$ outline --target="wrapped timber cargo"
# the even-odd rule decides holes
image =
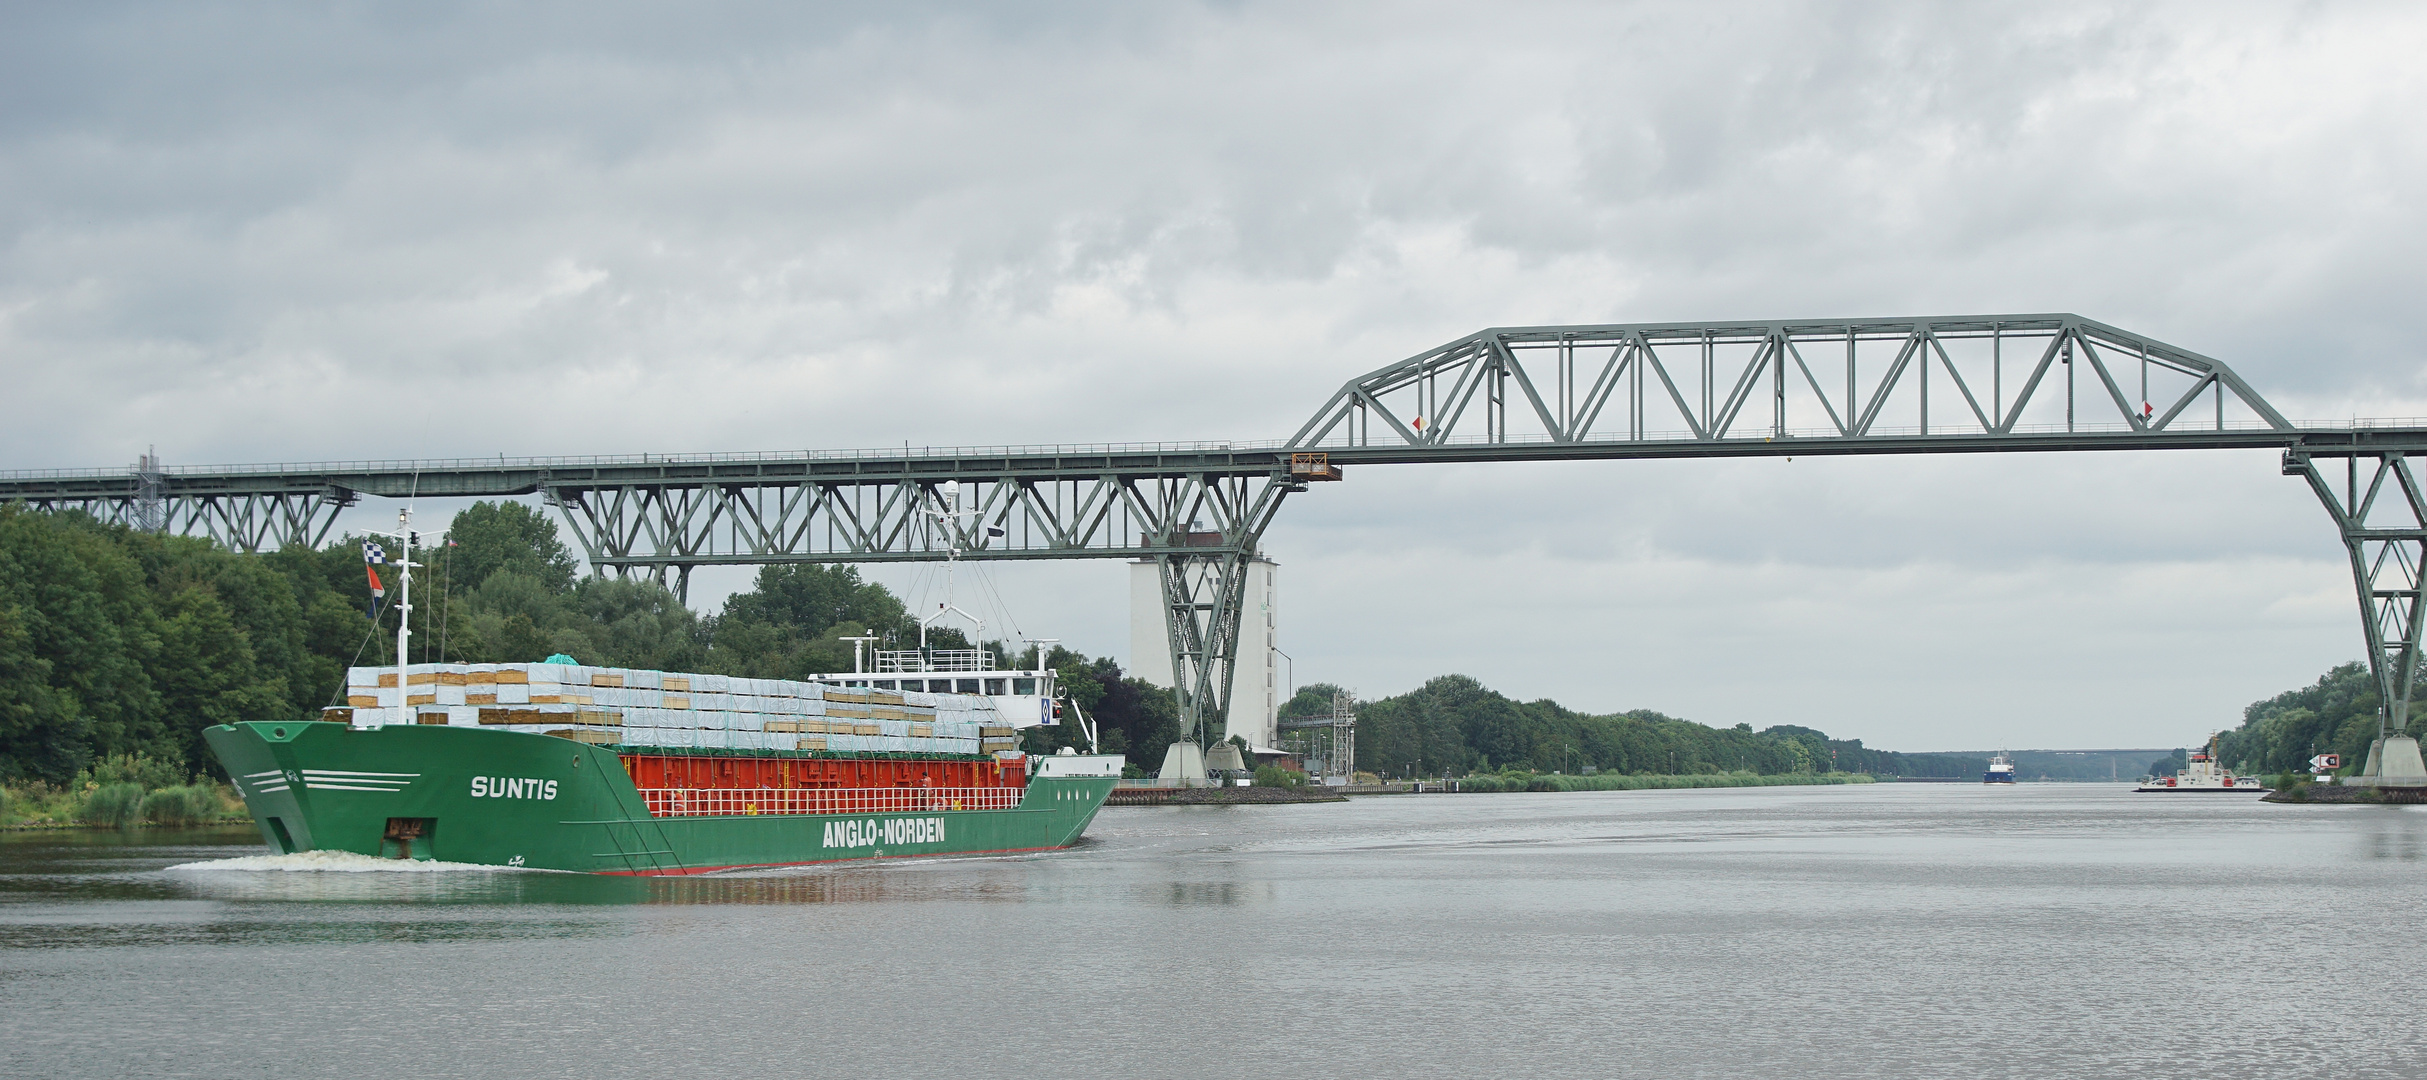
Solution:
[[[406,722],[437,726],[478,726],[517,732],[564,735],[574,728],[591,735],[611,733],[613,745],[732,750],[808,750],[979,754],[1014,748],[1011,733],[1050,715],[1051,674],[997,672],[980,683],[1001,683],[1002,695],[906,691],[854,684],[878,681],[871,675],[835,676],[832,682],[767,680],[556,664],[408,666],[404,698],[411,720],[399,719],[395,669],[354,668],[349,671],[348,707],[324,711],[323,718],[363,724]]]

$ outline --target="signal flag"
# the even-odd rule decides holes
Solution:
[[[366,540],[363,545],[368,581],[371,596],[367,616],[375,622],[384,599],[384,586],[375,568],[379,564],[385,562],[384,549],[374,541]]]

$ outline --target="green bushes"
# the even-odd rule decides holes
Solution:
[[[188,778],[183,769],[175,763],[140,754],[101,757],[77,778],[86,786],[131,783],[148,790],[178,786],[186,783]]]
[[[70,823],[126,829],[141,824],[181,827],[215,822],[236,815],[239,810],[233,791],[199,776],[187,777],[176,765],[143,755],[120,755],[101,758],[77,773],[72,784],[54,786],[37,781],[18,785],[14,790],[0,788],[0,825],[62,825]]]
[[[217,792],[203,784],[162,788],[150,792],[142,798],[140,812],[142,820],[148,823],[167,826],[189,826],[213,820],[223,813]]]
[[[140,819],[144,795],[141,785],[129,782],[102,784],[88,792],[78,804],[75,814],[76,820],[89,824],[123,828],[133,826]]]
[[[130,780],[108,778],[94,779],[90,772],[80,775],[81,784],[63,788],[35,783],[0,789],[0,827],[81,825],[128,829],[141,825],[184,827],[216,823],[240,815],[241,809],[229,788],[201,779],[155,787]]]
[[[1295,790],[1304,786],[1307,781],[1307,774],[1273,765],[1260,765],[1253,772],[1253,786]]]
[[[64,789],[35,780],[17,782],[0,790],[0,827],[13,827],[32,824],[59,824],[72,819],[74,809],[80,801]]]

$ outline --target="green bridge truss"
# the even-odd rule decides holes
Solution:
[[[1886,319],[1508,327],[1480,331],[1347,381],[1289,440],[1267,441],[340,462],[163,468],[148,459],[133,468],[0,472],[0,497],[161,531],[206,536],[243,552],[325,542],[340,511],[364,498],[537,496],[558,510],[595,571],[650,575],[684,591],[694,566],[810,562],[1071,558],[1147,559],[1160,567],[1177,695],[1188,731],[1227,713],[1247,564],[1284,499],[1359,466],[1434,462],[2246,448],[2280,448],[2285,474],[2305,477],[2336,523],[2349,554],[2386,731],[2403,730],[2420,659],[2427,502],[2407,457],[2427,451],[2427,421],[2296,426],[2218,360],[2071,314]]]

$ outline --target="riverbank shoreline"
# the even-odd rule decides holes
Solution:
[[[2261,798],[2264,802],[2289,804],[2376,805],[2396,805],[2427,804],[2427,788],[2381,787],[2353,785],[2301,784],[2270,792]]]
[[[1107,806],[1172,805],[1235,805],[1340,802],[1350,797],[1404,795],[1673,790],[1862,785],[1879,782],[1865,773],[1781,774],[1720,773],[1657,775],[1486,774],[1443,780],[1405,781],[1339,786],[1310,786],[1294,789],[1263,787],[1199,787],[1195,788],[1117,787],[1108,799]]]
[[[1196,806],[1219,805],[1269,805],[1347,802],[1349,798],[1329,788],[1315,787],[1292,789],[1272,787],[1231,787],[1161,788],[1136,787],[1116,788],[1106,802],[1106,806]]]
[[[1859,785],[1878,783],[1877,778],[1862,773],[1790,774],[1739,773],[1574,775],[1568,774],[1484,774],[1441,781],[1430,780],[1412,783],[1396,793],[1432,794],[1437,793],[1470,794],[1520,792],[1631,791]],[[1365,793],[1351,787],[1349,794]]]
[[[34,821],[0,824],[0,831],[104,830],[109,831],[139,831],[147,829],[183,829],[249,826],[255,823],[250,817],[231,817],[219,819],[200,821],[189,824],[170,825],[147,823],[124,826],[84,822]]]

